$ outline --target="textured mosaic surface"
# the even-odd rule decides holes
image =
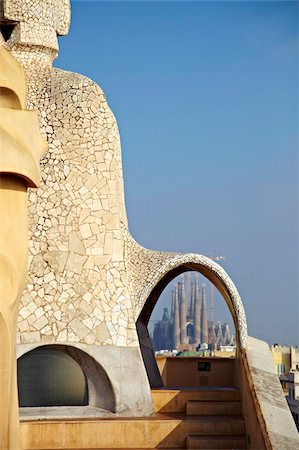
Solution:
[[[228,305],[233,316],[241,348],[246,347],[247,341],[247,323],[244,308],[240,297],[234,284],[226,272],[219,265],[209,258],[202,255],[191,253],[187,254],[169,253],[148,250],[139,246],[133,239],[127,230],[123,229],[126,246],[126,259],[128,270],[130,275],[129,280],[130,291],[136,321],[151,292],[167,273],[177,268],[192,265],[191,270],[196,270],[200,271],[208,269],[210,273],[214,274],[224,287],[228,294],[229,299]]]
[[[151,251],[142,248],[132,239],[128,231],[124,200],[121,154],[117,123],[100,88],[84,76],[52,68],[52,62],[58,52],[57,34],[66,34],[69,22],[69,5],[67,0],[49,0],[42,2],[35,0],[6,1],[0,15],[17,22],[8,41],[0,40],[24,66],[29,86],[27,108],[39,110],[41,134],[48,140],[49,149],[41,163],[42,173],[41,187],[30,195],[30,262],[28,284],[22,299],[18,322],[18,343],[80,342],[88,344],[124,346],[138,346],[135,322],[153,287],[168,271],[189,261],[207,267],[221,279],[228,289],[240,339],[241,346],[245,346],[247,337],[246,320],[242,304],[234,285],[219,265],[200,255],[180,255]]]
[[[245,361],[248,366],[250,377],[249,376],[250,388],[254,399],[260,410],[263,433],[267,443],[267,447],[276,450],[291,450],[299,448],[299,436],[278,377],[277,377],[275,368],[269,347],[266,342],[250,337],[249,336],[247,347],[243,355]]]

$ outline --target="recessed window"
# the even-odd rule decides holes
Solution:
[[[20,407],[70,406],[83,406],[88,404],[88,390],[85,376],[80,366],[71,356],[64,352],[50,347],[44,346],[29,352],[18,359],[18,381],[19,403]]]

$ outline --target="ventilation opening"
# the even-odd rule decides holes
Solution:
[[[7,23],[1,23],[0,26],[0,30],[5,41],[7,42],[10,38],[13,31],[16,25],[17,24]]]
[[[40,347],[22,356],[18,361],[18,383],[19,403],[20,407],[35,407],[58,406],[84,406],[88,404],[88,389],[85,376],[79,364],[68,354],[62,351],[49,347]]]

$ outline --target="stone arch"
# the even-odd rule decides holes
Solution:
[[[187,254],[183,255],[177,254],[164,263],[159,269],[149,285],[142,291],[140,302],[143,306],[136,323],[140,346],[144,362],[150,383],[152,387],[162,387],[162,381],[155,360],[151,342],[147,328],[147,325],[155,305],[165,287],[177,276],[188,271],[197,271],[206,277],[219,291],[226,302],[232,316],[235,325],[236,335],[237,351],[242,350],[247,346],[247,322],[242,300],[233,282],[223,268],[209,258],[202,255],[194,254]]]
[[[86,404],[100,408],[114,413],[116,408],[114,390],[105,370],[103,368],[91,355],[75,346],[62,344],[56,344],[44,345],[34,344],[29,347],[20,349],[18,353],[18,363],[24,357],[34,353],[35,350],[42,348],[50,349],[50,350],[62,352],[72,358],[72,359],[81,369],[84,375],[86,382],[88,395]],[[19,387],[21,383],[18,381]]]

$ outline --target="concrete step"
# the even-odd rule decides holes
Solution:
[[[240,415],[242,410],[241,406],[241,402],[235,401],[234,402],[228,401],[205,401],[189,400],[186,405],[186,414],[189,415],[232,415],[236,414]]]
[[[185,447],[187,435],[242,435],[245,430],[244,422],[241,416],[188,416],[178,413],[168,413],[146,418],[113,418],[93,419],[87,418],[67,420],[45,420],[25,421],[21,422],[23,450],[39,450],[43,449],[54,450],[91,449],[105,449],[158,448],[171,449],[176,448],[180,449]]]
[[[241,416],[232,415],[230,416],[191,416],[187,417],[185,421],[186,425],[186,432],[190,435],[194,434],[199,435],[244,435],[246,431],[245,423]]]
[[[233,402],[241,400],[240,392],[237,388],[231,387],[203,387],[195,389],[186,389],[181,388],[171,389],[152,389],[152,395],[155,411],[164,413],[173,412],[186,412],[186,404],[189,400],[208,401],[228,401]]]
[[[171,448],[177,447],[181,448],[185,446],[185,441],[187,434],[183,421],[179,419],[173,418],[168,419],[148,418],[139,418],[115,419],[106,418],[95,420],[88,419],[65,421],[67,420],[56,420],[21,422],[21,429],[23,450],[34,450],[47,449],[52,450],[91,449],[95,450],[109,448],[109,449],[150,448],[162,447]]]
[[[186,440],[186,445],[187,449],[197,449],[204,450],[202,449],[211,450],[215,450],[222,449],[220,450],[228,449],[232,450],[239,449],[247,449],[246,442],[246,436],[220,436],[208,435],[204,436],[198,435],[189,435]]]

